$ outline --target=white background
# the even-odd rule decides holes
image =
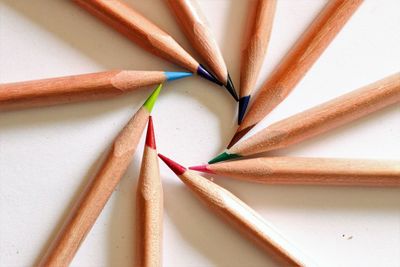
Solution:
[[[0,266],[28,266],[33,264],[48,245],[80,192],[101,162],[114,137],[150,93],[148,89],[110,100],[2,113],[0,117]],[[289,240],[322,266],[400,266],[400,190],[391,188],[357,188],[302,186],[276,186],[260,185],[225,179],[215,179],[218,183],[235,193],[279,229]],[[146,52],[83,11],[70,1],[54,0],[0,0],[0,82],[10,82],[92,72],[110,69],[159,70],[182,70]],[[400,70],[400,0],[369,0],[364,3],[290,96],[263,121],[256,130],[272,122],[382,78]],[[224,90],[197,77],[166,84],[153,113],[159,151],[185,165],[204,163],[223,149],[235,130],[236,105]],[[273,266],[269,257],[212,214],[196,199],[164,164],[160,163],[165,193],[164,248],[163,266]],[[130,168],[72,262],[72,266],[132,266],[134,258],[135,190],[143,144],[142,140]],[[400,108],[398,104],[289,149],[273,153],[279,155],[362,158],[400,159]],[[259,86],[325,4],[323,0],[279,0],[269,49],[259,81]],[[234,81],[238,85],[241,42],[249,1],[204,0],[199,3],[204,9],[218,41]],[[176,38],[190,53],[194,54],[162,0],[127,1]]]

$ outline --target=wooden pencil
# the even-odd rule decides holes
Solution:
[[[241,157],[286,147],[308,139],[312,137],[353,121],[383,108],[394,104],[400,102],[400,73],[396,73],[383,79],[371,84],[304,111],[280,121],[276,122],[247,139],[236,144],[209,162],[213,163],[233,158]]]
[[[316,266],[311,261],[289,242],[269,223],[237,197],[227,190],[194,172],[189,170],[168,158],[160,154],[158,155],[168,166],[191,190],[205,205],[226,220],[233,226],[237,228],[240,232],[257,244],[283,266]]]
[[[130,163],[157,97],[161,89],[160,84],[155,91],[151,94],[144,104],[135,114],[116,138],[106,159],[94,178],[90,182],[70,213],[62,228],[44,256],[37,266],[50,266],[63,267],[69,265],[84,239],[89,232],[115,188],[126,171]]]
[[[121,0],[72,0],[90,13],[103,21],[149,52],[154,54],[197,74],[206,79],[222,86],[222,84],[177,43],[171,36],[130,6]]]
[[[166,1],[178,23],[193,46],[205,62],[207,66],[211,69],[219,81],[223,83],[230,94],[238,101],[238,97],[235,88],[228,72],[228,70],[217,42],[213,36],[207,21],[196,0],[166,0]]]
[[[163,193],[162,184],[160,179],[157,153],[152,120],[151,115],[149,119],[145,146],[143,154],[142,163],[138,184],[136,198],[136,249],[135,266],[140,267],[151,267],[162,266],[162,237],[163,215]]]
[[[292,157],[263,157],[233,161],[222,162],[209,165],[204,165],[191,167],[188,169],[204,172],[235,178],[246,181],[267,184],[306,185],[329,185],[352,186],[380,186],[378,187],[400,186],[400,161],[356,159],[315,158]]]
[[[249,108],[247,113],[228,146],[228,149],[237,142],[249,131],[280,103],[284,100],[293,89],[317,60],[364,0],[331,0],[320,13],[287,54],[281,61],[261,88],[257,97]]]
[[[21,109],[33,107],[70,103],[80,101],[85,101],[106,98],[121,95],[127,92],[131,91],[151,85],[159,84],[165,81],[169,81],[191,76],[192,74],[188,72],[141,71],[115,70],[102,72],[54,78],[29,81],[0,84],[0,110]]]
[[[248,33],[244,35],[246,37],[245,40],[241,58],[240,81],[240,91],[238,119],[238,124],[240,125],[246,111],[253,90],[256,84],[257,79],[265,57],[272,29],[273,21],[276,8],[276,0],[258,0],[255,4],[255,9],[254,14],[249,14],[249,18]]]

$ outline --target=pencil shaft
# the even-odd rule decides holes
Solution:
[[[200,9],[196,0],[166,0],[178,23],[195,49],[221,82],[226,84],[228,79],[228,73],[227,68],[218,45],[214,37],[205,17]]]
[[[283,184],[326,185],[361,186],[400,186],[400,161],[352,159],[316,158],[286,157],[264,157],[218,163],[207,166],[214,174],[222,175],[251,182],[270,184]]]
[[[162,266],[162,243],[163,191],[161,181],[159,176],[158,159],[156,150],[146,146],[144,151],[141,170],[138,185],[136,199],[136,220],[137,224],[136,239],[136,249],[135,266],[140,267],[145,267]]]
[[[120,95],[126,92],[150,85],[158,84],[166,80],[165,72],[159,71],[135,71],[116,70],[110,71],[95,73],[55,78],[3,84],[0,84],[0,110],[18,109],[39,106],[44,106],[103,98]]]
[[[194,59],[169,35],[130,6],[129,6],[120,0],[73,0],[79,5],[117,30],[131,40],[139,45],[146,50],[180,66],[184,67],[192,72],[196,73],[199,65],[199,63]]]
[[[362,0],[331,0],[321,12],[291,49],[264,84],[260,90],[260,93],[254,101],[237,132],[246,132],[260,121],[281,102],[282,102],[325,50],[362,2]]]
[[[276,0],[258,0],[255,9],[255,13],[249,24],[250,33],[246,35],[246,39],[244,43],[244,48],[242,52],[240,79],[240,97],[244,97],[250,95],[255,86],[267,49],[273,24],[273,20],[276,8]]]
[[[303,255],[291,244],[279,234],[277,230],[247,205],[231,193],[223,188],[191,171],[187,171],[178,177],[194,192],[203,203],[222,217],[235,227],[242,233],[251,239],[284,266],[310,266],[307,258]]]
[[[95,222],[112,193],[128,167],[130,163],[138,142],[149,117],[149,112],[145,107],[141,107],[138,111],[116,138],[108,155],[105,161],[95,177],[89,184],[76,204],[55,240],[46,254],[39,264],[39,266],[52,266],[57,267],[69,265],[81,244]]]
[[[400,102],[400,73],[396,73],[381,80],[317,106],[299,113],[288,118],[277,122],[273,124],[249,138],[232,146],[229,153],[244,155],[249,155],[276,149],[286,147],[345,124],[376,111],[393,104]]]

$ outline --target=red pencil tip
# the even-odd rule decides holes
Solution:
[[[206,167],[209,165],[205,164],[205,165],[193,166],[189,167],[190,171],[191,170],[207,173],[214,173]]]
[[[153,125],[152,116],[149,116],[148,123],[146,138],[146,146],[150,147],[151,148],[156,149],[156,144],[155,140],[154,129]]]
[[[159,153],[158,155],[171,170],[177,175],[182,175],[186,170],[186,168],[177,163],[170,159]]]

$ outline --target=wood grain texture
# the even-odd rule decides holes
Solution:
[[[41,260],[38,266],[46,266],[59,267],[68,266],[82,243],[97,219],[112,193],[127,169],[130,163],[148,119],[149,113],[146,108],[141,107],[119,134],[115,140],[107,157],[95,177],[91,180],[86,189],[78,200],[58,235],[51,245],[45,256]]]
[[[400,102],[400,73],[396,73],[383,79],[371,84],[304,111],[277,122],[262,130],[251,137],[243,141],[236,144],[229,149],[229,153],[244,155],[249,155],[272,150],[286,147],[290,145],[295,144],[350,122],[391,105]]]
[[[279,64],[261,88],[258,95],[249,109],[247,114],[238,129],[237,132],[253,127],[275,108],[277,105],[283,101],[305,75],[333,40],[363,1],[361,0],[331,0],[312,23]]]
[[[136,71],[114,70],[103,72],[46,79],[3,84],[0,84],[0,111],[4,110],[19,109],[42,106],[46,106],[98,99],[117,96],[136,89],[147,86],[161,83],[167,79],[163,71]]]
[[[249,23],[249,33],[245,34],[246,38],[244,41],[244,46],[241,59],[240,82],[240,97],[244,97],[250,95],[255,86],[256,82],[266,54],[271,32],[272,30],[274,16],[276,8],[276,0],[258,0],[256,4],[254,14],[249,14],[251,17]]]
[[[256,158],[224,162],[208,165],[207,167],[212,173],[229,177],[240,179],[246,181],[266,184],[307,185],[329,185],[352,186],[383,186],[387,187],[391,186],[400,187],[400,161],[380,160],[354,159],[316,158],[288,157],[262,157]]]
[[[192,171],[188,170],[179,177],[206,206],[211,209],[246,236],[252,240],[276,260],[282,266],[316,266],[307,257],[300,252],[289,242],[269,223],[242,201],[227,190]]]
[[[158,158],[156,150],[149,147],[150,146],[145,146],[143,156],[141,169],[138,184],[136,198],[136,249],[135,266],[140,267],[153,267],[162,266],[162,237],[163,215],[163,191],[159,173]]]
[[[89,12],[117,30],[131,40],[146,50],[186,69],[196,74],[199,63],[182,48],[171,36],[141,14],[132,7],[120,0],[72,0]]]
[[[192,45],[206,63],[208,67],[210,67],[218,79],[226,85],[228,80],[228,73],[226,65],[217,42],[213,36],[212,31],[209,26],[207,21],[196,0],[166,0],[167,3],[174,15],[179,25]]]

